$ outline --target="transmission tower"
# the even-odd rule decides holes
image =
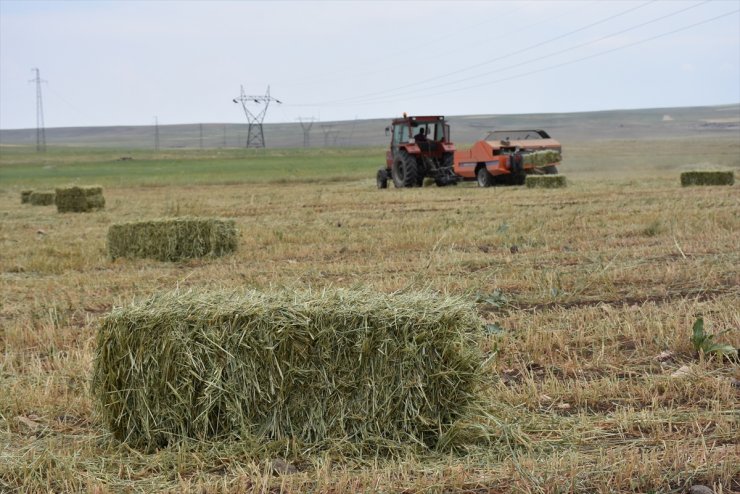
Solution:
[[[333,124],[321,124],[321,128],[324,136],[324,147],[336,146],[338,138],[340,131],[334,128]]]
[[[160,146],[159,129],[158,118],[159,117],[155,116],[155,129],[154,127],[155,135],[154,133],[155,141],[155,151],[159,151]]]
[[[28,81],[36,83],[36,148],[37,152],[45,152],[46,150],[45,130],[43,110],[43,103],[42,98],[41,83],[44,82],[40,77],[40,73],[38,68],[30,69],[35,72],[35,79]]]
[[[309,118],[305,119],[301,117],[298,119],[303,130],[303,147],[307,148],[309,145],[310,135],[310,131],[313,125],[314,121],[314,117]]]
[[[242,85],[239,98],[232,99],[234,103],[241,103],[248,122],[248,131],[246,147],[265,148],[265,144],[263,128],[263,123],[267,109],[268,109],[270,102],[274,101],[279,104],[282,102],[270,96],[270,89],[268,85],[266,94],[262,96],[246,96]],[[251,112],[247,106],[247,102],[264,105],[260,111],[255,113]]]

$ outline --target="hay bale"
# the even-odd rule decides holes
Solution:
[[[361,290],[328,290],[320,292],[259,292],[165,293],[129,307],[115,309],[100,322],[91,388],[103,420],[115,437],[141,449],[157,448],[189,438],[200,440],[283,441],[317,447],[352,443],[352,451],[379,444],[438,446],[470,440],[459,434],[462,426],[478,413],[484,376],[482,354],[476,342],[483,326],[470,302],[427,294],[384,295]]]
[[[56,188],[56,203],[58,212],[87,212],[98,209],[104,208],[105,202],[101,187],[97,186],[80,187],[75,186],[64,188]]]
[[[567,185],[566,177],[563,175],[526,175],[525,184],[527,188],[559,188],[566,187]]]
[[[55,192],[51,191],[33,191],[29,196],[29,201],[31,205],[50,205],[54,204],[55,200]]]
[[[680,176],[681,185],[684,186],[721,185],[734,185],[734,171],[688,171],[686,172],[682,172]]]
[[[208,256],[221,256],[236,249],[237,241],[237,232],[234,221],[210,218],[201,218],[181,217],[177,218],[118,224],[110,225],[107,236],[108,252],[112,260],[120,257],[135,258],[151,258],[163,261],[171,261]]]
[[[543,150],[529,153],[523,155],[523,161],[525,165],[530,165],[539,167],[561,162],[561,153],[554,150]]]
[[[21,202],[22,204],[29,203],[30,201],[30,195],[31,195],[33,191],[31,190],[22,190],[21,193]]]

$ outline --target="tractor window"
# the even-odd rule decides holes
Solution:
[[[407,142],[409,141],[410,137],[409,127],[406,125],[396,125],[393,129],[393,139],[394,143]]]

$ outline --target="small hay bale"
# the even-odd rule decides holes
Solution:
[[[523,161],[525,165],[531,165],[539,167],[561,162],[561,153],[554,150],[544,150],[525,154],[523,156]]]
[[[162,447],[190,438],[198,440],[231,440],[263,443],[282,441],[295,446],[310,444],[312,449],[352,444],[350,451],[378,451],[382,444],[392,452],[405,445],[446,448],[470,442],[471,434],[460,434],[466,426],[482,416],[482,390],[487,380],[478,339],[483,329],[472,302],[424,293],[378,294],[363,290],[327,290],[319,292],[301,291],[249,292],[165,293],[129,307],[113,309],[100,323],[91,389],[104,422],[117,439],[144,450]]]
[[[29,196],[29,201],[31,205],[53,205],[55,202],[55,192],[51,191],[33,191]]]
[[[105,200],[102,192],[102,188],[98,186],[93,186],[83,187],[74,186],[65,188],[56,188],[56,203],[58,212],[87,212],[98,209],[103,209],[105,205]]]
[[[21,193],[21,202],[22,204],[29,203],[30,201],[30,195],[31,195],[33,191],[31,190],[22,190]]]
[[[527,175],[525,181],[526,188],[562,188],[567,186],[566,176],[562,175]]]
[[[734,171],[688,171],[686,172],[682,172],[680,176],[681,186],[722,185],[734,185]]]
[[[151,258],[163,261],[172,261],[209,256],[216,257],[235,251],[237,243],[237,232],[234,220],[226,220],[211,218],[200,218],[183,217],[178,218],[116,224],[110,226],[107,235],[108,252],[112,260],[120,257],[135,258]]]

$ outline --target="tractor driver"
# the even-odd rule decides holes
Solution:
[[[426,129],[422,127],[419,131],[414,137],[415,142],[427,142]]]

